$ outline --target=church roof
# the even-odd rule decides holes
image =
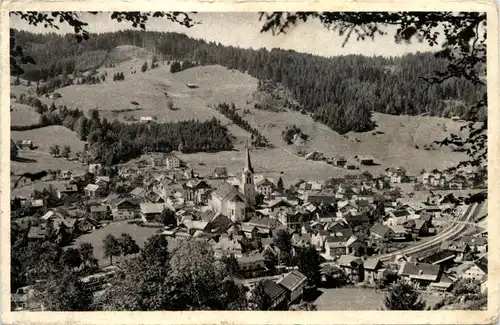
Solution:
[[[242,197],[240,193],[235,186],[232,185],[227,182],[221,182],[218,187],[214,193],[215,196],[221,200],[230,200],[234,198],[235,196],[239,196],[241,200],[243,198]]]

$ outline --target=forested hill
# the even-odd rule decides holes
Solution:
[[[372,110],[384,113],[413,115],[426,113],[439,116],[459,115],[467,119],[467,107],[476,102],[483,90],[465,80],[451,79],[439,85],[426,83],[422,78],[430,76],[435,70],[441,70],[448,64],[442,59],[436,58],[433,53],[417,53],[395,58],[377,57],[367,57],[360,55],[350,55],[327,58],[288,50],[244,49],[191,38],[183,34],[173,33],[126,31],[91,35],[89,40],[76,45],[73,35],[60,36],[55,34],[38,35],[16,30],[16,43],[23,46],[37,61],[37,66],[25,66],[24,78],[34,81],[51,77],[63,73],[70,74],[76,69],[82,70],[92,68],[106,62],[106,54],[118,45],[137,45],[150,50],[161,60],[175,60],[195,62],[202,65],[216,64],[245,72],[259,79],[281,83],[290,90],[295,99],[315,118],[341,133],[352,131],[364,131],[372,128],[371,115]],[[486,120],[486,112],[482,112],[482,119]]]

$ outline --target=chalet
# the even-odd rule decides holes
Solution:
[[[325,237],[325,254],[330,257],[333,257],[343,255],[354,255],[358,256],[364,254],[366,250],[366,245],[361,241],[354,236],[347,238],[343,236],[330,236]]]
[[[172,154],[169,154],[165,156],[164,161],[165,159],[164,164],[168,169],[172,169],[179,168],[180,166],[180,159],[176,156]]]
[[[209,231],[209,223],[205,221],[197,220],[191,220],[185,219],[180,226],[185,228],[189,234],[193,236],[198,233],[198,234],[203,233],[208,233]],[[153,218],[152,216],[150,220],[154,220],[154,216]]]
[[[443,265],[444,267],[445,268],[451,266],[454,262],[454,260],[457,254],[454,252],[450,250],[439,250],[427,256],[426,256],[419,259],[419,261],[430,264],[437,265]]]
[[[29,228],[28,234],[27,236],[28,240],[33,241],[42,241],[46,238],[45,237],[46,232],[44,228],[32,226],[32,227]]]
[[[144,199],[148,191],[141,187],[136,187],[129,193],[131,197],[142,200],[143,199]]]
[[[288,298],[288,302],[291,303],[295,302],[301,299],[303,295],[305,288],[307,284],[307,277],[303,274],[297,270],[293,270],[287,274],[281,279],[277,281],[277,284],[285,288],[287,292]]]
[[[336,262],[336,263],[344,272],[351,281],[355,282],[359,282],[363,281],[364,275],[363,264],[363,260],[359,257],[348,255],[341,255]]]
[[[329,231],[325,230],[317,230],[312,233],[311,238],[311,244],[315,247],[317,251],[321,251],[326,247],[325,244],[326,240],[329,236]],[[331,256],[329,251],[328,256]]]
[[[264,180],[259,181],[256,185],[256,191],[260,193],[266,197],[270,197],[270,196],[273,192],[275,188],[275,186],[273,182],[266,178],[262,179]]]
[[[71,184],[67,183],[65,184],[61,184],[63,185],[57,187],[56,193],[58,198],[60,199],[67,195],[75,194],[78,193],[78,189],[76,185],[77,184]]]
[[[273,218],[267,217],[254,217],[246,223],[248,225],[257,227],[257,228],[259,232],[262,236],[271,236],[273,231],[278,228],[283,226],[283,224],[278,220]]]
[[[19,149],[26,150],[32,150],[34,147],[33,141],[31,140],[23,140],[19,142],[18,141],[17,145]]]
[[[459,260],[463,260],[465,256],[465,254],[471,251],[471,247],[466,243],[462,240],[457,240],[455,241],[451,240],[447,240],[443,242],[442,241],[440,248],[442,250],[449,250],[455,253],[456,253],[456,259]]]
[[[303,217],[306,213],[298,209],[285,207],[280,207],[275,209],[270,213],[270,217],[279,221],[283,225],[293,230],[297,230],[301,228],[301,221]]]
[[[216,242],[213,246],[214,253],[217,258],[228,255],[232,254],[237,258],[243,256],[243,247],[241,243],[236,236],[221,235],[218,242]]]
[[[360,164],[363,165],[374,165],[374,158],[372,156],[368,155],[362,155],[355,157]]]
[[[158,220],[158,219],[165,208],[166,206],[165,204],[157,203],[141,203],[140,206],[140,214],[143,221],[144,222],[150,222]]]
[[[334,194],[320,193],[316,194],[308,194],[306,198],[306,202],[316,206],[323,205],[331,205],[336,203],[337,199],[336,199]]]
[[[291,241],[293,246],[297,247],[301,247],[310,246],[311,244],[311,236],[308,234],[298,234],[296,233],[292,235]]]
[[[76,227],[80,232],[85,233],[89,233],[98,228],[99,224],[96,220],[89,218],[78,218],[76,222]]]
[[[257,277],[262,275],[266,270],[265,264],[265,260],[264,256],[260,253],[254,253],[256,254],[244,255],[237,258],[238,263],[240,270],[244,277]]]
[[[374,257],[366,259],[363,263],[364,275],[364,280],[369,283],[375,282],[377,280],[381,277],[381,272],[384,270],[382,261],[379,258],[375,257]]]
[[[109,206],[114,221],[126,220],[135,218],[139,209],[139,205],[136,201],[132,199],[122,198],[116,198],[111,200],[106,204]]]
[[[192,202],[196,205],[207,202],[208,198],[208,191],[210,187],[205,181],[201,180],[191,180],[186,183],[182,185],[182,191],[186,202]]]
[[[213,176],[215,178],[224,178],[228,177],[228,171],[226,167],[217,167],[214,169]]]
[[[152,166],[157,167],[161,167],[165,166],[165,154],[161,153],[149,153],[146,155],[146,159]]]
[[[269,298],[271,302],[270,309],[274,310],[275,309],[280,309],[286,305],[287,301],[287,291],[281,286],[269,279],[262,280],[264,290],[266,294]]]
[[[347,163],[347,159],[344,157],[339,157],[334,160],[334,164],[335,166],[343,168]]]
[[[104,188],[107,187],[110,182],[110,177],[108,176],[97,176],[95,181],[95,185],[96,184]]]
[[[404,279],[409,280],[413,282],[419,287],[427,287],[430,283],[438,281],[441,274],[441,266],[427,263],[413,262],[403,262],[397,274]]]
[[[56,232],[61,229],[64,228],[70,235],[76,232],[77,228],[77,219],[73,218],[68,218],[62,217],[64,218],[56,218],[52,220],[52,224]]]
[[[89,164],[88,167],[88,172],[93,174],[95,175],[99,175],[101,173],[102,169],[102,165],[100,164]]]
[[[370,229],[370,237],[377,240],[387,241],[391,241],[394,235],[394,232],[391,228],[379,223],[375,223]]]
[[[94,205],[90,207],[90,214],[93,219],[98,221],[103,220],[107,220],[112,219],[112,217],[109,209],[108,206],[102,205]]]
[[[480,281],[481,280],[488,275],[488,260],[484,257],[482,257],[474,262],[472,266],[467,270],[463,273],[463,278]]]
[[[60,179],[64,180],[68,180],[72,178],[72,171],[68,170],[62,170],[64,171],[60,171],[59,176]]]
[[[463,237],[462,238],[463,242],[467,244],[473,251],[477,251],[483,253],[487,252],[488,248],[488,239],[483,237],[465,236]]]
[[[95,184],[88,184],[84,189],[85,195],[90,198],[94,198],[98,197],[103,193],[102,189],[99,185]]]
[[[393,233],[392,238],[393,241],[404,241],[409,239],[409,233],[407,229],[402,225],[396,225],[394,226],[390,226],[391,229]]]

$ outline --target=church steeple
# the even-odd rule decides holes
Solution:
[[[247,170],[253,173],[254,173],[254,171],[251,162],[249,150],[248,142],[247,140],[247,144],[245,148],[246,153],[245,154],[245,170]]]

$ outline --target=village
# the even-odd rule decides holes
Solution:
[[[85,172],[67,170],[48,174],[42,181],[57,179],[64,182],[59,186],[50,186],[42,191],[36,190],[29,197],[13,196],[11,200],[12,222],[27,230],[29,242],[51,240],[63,247],[73,247],[78,240],[94,236],[94,247],[100,246],[108,230],[120,226],[117,236],[126,228],[132,237],[138,232],[165,236],[171,246],[178,242],[193,240],[207,242],[217,259],[232,256],[238,261],[240,282],[251,292],[260,281],[272,302],[272,310],[333,295],[341,287],[354,287],[366,290],[380,290],[397,279],[408,279],[421,291],[432,296],[435,292],[446,297],[460,280],[473,280],[480,284],[482,293],[486,292],[488,237],[483,223],[487,215],[486,202],[474,198],[487,196],[483,177],[471,169],[421,171],[421,175],[410,175],[401,167],[389,167],[380,175],[373,175],[362,167],[373,164],[373,157],[358,157],[356,167],[350,167],[344,158],[332,159],[331,163],[340,168],[356,170],[344,177],[326,179],[322,182],[302,180],[292,184],[265,177],[253,168],[249,144],[243,150],[244,162],[240,173],[230,174],[225,166],[215,166],[211,175],[201,175],[172,153],[151,153],[132,163],[109,167],[89,163]],[[98,256],[96,272],[80,279],[97,296],[110,287],[109,280],[123,262],[118,251],[114,264],[102,256]],[[19,288],[13,295],[13,308],[17,310],[38,310],[41,306],[32,300],[33,286]],[[315,250],[319,257],[318,268],[305,275],[292,260],[306,248]],[[477,189],[465,201],[458,198],[454,190]],[[30,180],[21,178],[18,186],[30,186]],[[18,143],[21,150],[28,150],[32,143]],[[320,280],[312,281],[310,274],[319,274]],[[416,191],[426,194],[417,198]]]

